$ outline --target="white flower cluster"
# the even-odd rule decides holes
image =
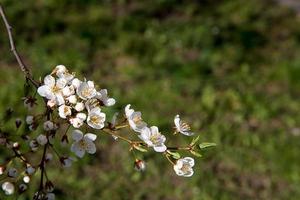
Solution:
[[[73,73],[69,73],[65,66],[61,65],[58,65],[49,76],[48,74],[44,79],[44,85],[40,86],[37,91],[40,96],[44,97],[47,101],[47,105],[52,108],[58,107],[58,113],[61,118],[66,119],[72,124],[74,128],[78,128],[82,126],[85,122],[91,127],[95,129],[101,129],[104,127],[104,123],[106,119],[106,114],[101,111],[101,106],[111,106],[115,104],[115,99],[109,98],[107,90],[103,89],[97,90],[95,86],[93,81],[81,80],[75,77]]]
[[[153,147],[156,152],[164,152],[168,149],[165,144],[166,138],[163,134],[160,133],[158,127],[156,126],[147,127],[147,123],[143,121],[141,112],[135,110],[130,108],[131,106],[129,103],[125,108],[125,114],[128,121],[130,128],[137,133],[139,138],[145,142],[149,147]],[[186,157],[177,160],[176,164],[173,165],[174,170],[178,176],[188,177],[192,176],[194,172],[192,167],[194,166],[194,159],[190,157]],[[179,115],[176,115],[174,119],[175,129],[176,133],[180,133],[187,136],[191,136],[194,134],[191,130],[189,125],[185,122],[180,119]]]

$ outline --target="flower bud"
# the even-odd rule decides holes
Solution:
[[[29,176],[30,175],[34,174],[36,170],[33,166],[29,165],[27,165],[26,172]]]
[[[75,104],[77,103],[77,99],[76,95],[72,95],[70,96],[66,99],[70,102],[68,103]]]
[[[5,166],[0,166],[0,175],[3,175],[6,168]]]
[[[26,120],[26,124],[30,125],[34,123],[34,117],[30,115],[27,116],[25,122]]]
[[[37,143],[41,145],[41,146],[45,145],[48,141],[47,137],[45,135],[41,134],[36,138]]]
[[[84,103],[80,102],[78,102],[77,104],[76,102],[75,109],[75,110],[79,112],[83,111],[85,107]]]
[[[144,171],[146,167],[145,162],[142,160],[136,159],[134,163],[134,166],[137,171]]]
[[[55,200],[55,194],[53,193],[47,193],[45,197],[46,197],[47,200]]]
[[[24,106],[28,109],[30,110],[31,109],[37,104],[36,101],[37,99],[31,96],[27,96],[29,97],[24,97],[22,98],[24,102]]]
[[[18,142],[14,142],[13,145],[14,150],[15,149],[19,149],[20,148],[20,144]]]
[[[64,168],[68,168],[71,167],[72,163],[73,163],[74,159],[69,157],[62,157],[61,156],[60,161],[62,164]]]
[[[28,189],[26,188],[28,188],[26,184],[23,183],[19,185],[19,193],[22,193]]]
[[[49,162],[50,161],[53,159],[53,155],[51,153],[47,153],[45,157],[45,162]]]
[[[16,128],[19,128],[21,126],[22,122],[23,121],[19,118],[18,117],[15,121]]]
[[[63,136],[61,140],[61,145],[64,146],[65,146],[69,143],[67,135],[66,134],[64,135]]]
[[[16,178],[18,175],[17,169],[13,168],[9,168],[8,171],[7,175],[12,178]]]
[[[49,121],[45,121],[43,125],[44,130],[47,131],[56,130],[57,128],[56,123],[55,125],[52,121],[48,120]]]
[[[30,177],[28,176],[24,176],[23,179],[24,183],[29,183],[30,181]]]
[[[53,192],[54,188],[54,186],[51,181],[47,181],[45,184],[45,188],[46,192],[49,192],[47,193]]]
[[[5,193],[7,195],[12,195],[14,192],[14,185],[10,182],[4,182],[2,185],[2,189]]]
[[[48,107],[52,108],[56,105],[56,101],[54,100],[48,100],[47,105]]]
[[[37,151],[38,147],[38,144],[36,140],[31,140],[29,144],[30,147],[32,151]]]

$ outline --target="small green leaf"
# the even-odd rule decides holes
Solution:
[[[210,147],[216,146],[216,144],[214,143],[208,143],[207,142],[199,144],[199,148],[202,149],[204,149]]]
[[[167,153],[171,155],[174,159],[178,159],[182,157],[181,156],[178,152],[172,152],[168,150]]]
[[[200,136],[196,136],[198,137],[193,138],[192,143],[191,141],[190,146],[194,146],[198,141],[200,138]]]
[[[143,152],[147,152],[148,150],[140,146],[138,146],[134,145],[133,147],[137,150]]]
[[[202,155],[198,152],[191,150],[190,152],[194,155],[198,157],[202,157]]]

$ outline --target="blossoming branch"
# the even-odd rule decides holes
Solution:
[[[0,163],[0,181],[3,191],[7,196],[16,193],[21,194],[26,191],[31,180],[36,173],[40,174],[40,184],[35,193],[34,199],[44,199],[51,200],[55,199],[54,185],[47,175],[48,163],[57,158],[63,168],[69,168],[77,160],[82,158],[88,154],[95,154],[97,150],[96,145],[101,137],[108,135],[114,138],[114,140],[128,142],[128,148],[131,152],[138,151],[142,153],[152,150],[166,158],[178,176],[191,177],[194,173],[195,160],[191,156],[200,157],[202,149],[216,145],[212,143],[200,143],[199,138],[191,129],[188,123],[184,122],[179,115],[175,116],[171,127],[174,127],[174,131],[168,134],[154,125],[150,125],[142,119],[142,113],[133,109],[130,104],[126,105],[119,115],[115,113],[112,119],[108,119],[104,109],[115,105],[116,100],[110,96],[107,89],[99,88],[92,80],[81,79],[71,72],[63,65],[56,66],[52,72],[44,77],[43,82],[36,81],[18,54],[15,48],[10,26],[7,21],[3,10],[0,4],[0,13],[7,29],[12,50],[26,79],[26,84],[34,89],[34,94],[28,94],[22,98],[29,113],[23,120],[19,118],[15,120],[17,132],[24,123],[26,131],[18,138],[4,132],[0,132],[0,145],[11,151],[13,155],[4,163]],[[174,135],[179,134],[185,137],[192,137],[188,144],[181,146],[168,146],[165,142],[172,143],[172,138],[165,135]],[[147,164],[135,153],[134,166],[139,171],[145,170]],[[58,145],[68,147],[68,152],[59,152]],[[29,159],[29,155],[39,157],[39,162],[35,162]],[[43,105],[44,111],[40,111],[41,105]],[[35,95],[39,94],[40,98]],[[181,156],[188,154],[189,156]],[[130,132],[131,134],[124,134]]]

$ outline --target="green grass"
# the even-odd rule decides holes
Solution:
[[[300,121],[300,20],[292,11],[269,0],[196,1],[164,0],[142,1],[90,1],[50,0],[34,1],[2,0],[9,20],[13,26],[17,45],[25,61],[32,69],[36,78],[41,77],[50,72],[55,65],[64,64],[81,76],[94,80],[103,88],[108,88],[110,92],[118,101],[113,111],[123,108],[127,103],[131,103],[135,108],[142,111],[145,119],[150,125],[158,125],[173,142],[178,144],[188,142],[184,137],[171,137],[172,119],[178,112],[190,122],[203,141],[217,142],[217,147],[205,152],[203,159],[198,159],[194,177],[190,179],[176,177],[170,164],[157,153],[146,154],[147,170],[143,174],[133,170],[133,160],[127,145],[113,140],[103,135],[99,136],[98,151],[95,156],[88,156],[75,164],[71,170],[53,169],[48,172],[56,187],[57,199],[179,199],[300,199],[299,135]],[[2,114],[7,107],[13,107],[16,111],[14,116],[20,116],[26,112],[20,100],[22,96],[23,78],[14,59],[10,53],[5,29],[1,25],[0,38],[0,109]],[[34,192],[34,184],[29,191]]]

